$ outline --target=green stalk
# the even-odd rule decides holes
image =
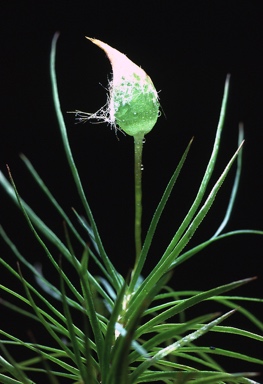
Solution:
[[[134,166],[135,188],[135,229],[134,227],[135,233],[135,250],[136,254],[135,261],[135,266],[134,271],[138,263],[141,252],[142,245],[141,236],[142,211],[142,155],[144,135],[140,133],[134,136]]]

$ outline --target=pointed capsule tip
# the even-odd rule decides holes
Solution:
[[[102,41],[99,40],[95,38],[90,38],[92,37],[85,36],[85,38],[89,40],[96,45],[103,49],[105,49],[102,47],[107,45],[107,44],[102,42]]]

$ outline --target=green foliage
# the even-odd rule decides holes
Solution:
[[[139,206],[136,216],[138,222],[135,226],[136,258],[133,270],[126,279],[120,275],[105,250],[89,205],[84,192],[71,150],[60,106],[55,73],[55,59],[56,35],[53,41],[51,55],[51,75],[54,101],[66,157],[81,201],[86,215],[86,219],[75,212],[76,222],[72,222],[27,158],[22,156],[23,162],[36,183],[57,211],[59,217],[65,224],[65,238],[64,242],[51,230],[20,196],[9,170],[9,180],[0,172],[0,184],[8,195],[21,210],[36,240],[45,253],[51,265],[57,272],[57,287],[44,276],[40,270],[27,261],[1,226],[0,235],[9,246],[18,260],[18,271],[1,257],[0,262],[9,274],[22,283],[23,290],[16,291],[0,283],[0,289],[10,295],[11,302],[2,301],[2,305],[38,323],[54,341],[44,344],[22,340],[1,329],[0,381],[5,384],[36,383],[31,375],[43,375],[45,381],[50,383],[127,384],[159,382],[170,384],[197,383],[257,383],[252,378],[256,372],[228,373],[218,362],[218,357],[223,356],[233,361],[247,361],[258,366],[263,366],[262,359],[233,350],[202,346],[196,341],[209,332],[217,333],[225,338],[232,335],[259,343],[263,341],[263,336],[237,327],[224,325],[224,321],[236,311],[247,319],[262,332],[263,323],[244,307],[247,301],[261,302],[261,299],[226,295],[230,291],[250,282],[253,278],[236,281],[203,291],[176,291],[167,285],[175,268],[214,242],[229,236],[248,233],[262,235],[263,231],[243,230],[222,233],[230,216],[238,185],[240,173],[243,135],[241,130],[238,149],[228,163],[218,179],[205,197],[214,168],[219,149],[226,108],[229,84],[229,76],[226,81],[220,117],[212,153],[195,199],[185,218],[151,272],[143,279],[141,275],[151,249],[151,245],[158,223],[188,154],[191,142],[186,149],[157,206],[141,249],[140,243],[141,193],[140,173],[136,173],[141,155],[135,160],[135,183],[138,195],[136,202]],[[185,252],[185,248],[210,209],[220,188],[236,159],[238,166],[232,192],[225,218],[213,237]],[[227,309],[225,313],[207,313],[188,319],[185,315],[185,311],[205,301],[209,301]],[[8,350],[13,349],[31,351],[34,357],[16,362]],[[79,282],[77,286],[63,268],[65,261],[71,265],[71,269],[77,274]],[[32,285],[23,274],[25,269],[33,273],[38,285]],[[100,276],[93,276],[89,267],[92,262],[100,269]],[[84,251],[81,256],[75,254],[74,244],[80,245]],[[76,313],[83,319],[80,323],[75,322]],[[86,246],[88,238],[91,246]],[[62,255],[58,263],[57,255]]]

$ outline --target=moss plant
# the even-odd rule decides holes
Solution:
[[[222,355],[232,361],[248,361],[257,368],[263,365],[263,360],[256,355],[257,343],[262,342],[263,323],[246,309],[246,302],[261,302],[260,298],[231,296],[228,292],[254,279],[250,278],[231,282],[205,291],[179,291],[168,286],[173,270],[212,243],[233,235],[263,234],[261,230],[244,230],[223,232],[230,216],[240,177],[243,136],[242,128],[239,135],[238,148],[213,186],[209,184],[217,158],[225,116],[229,85],[229,75],[226,80],[219,120],[211,155],[195,198],[186,216],[150,273],[145,276],[143,272],[158,223],[186,159],[191,143],[187,147],[164,192],[153,216],[145,239],[141,239],[142,196],[141,173],[141,161],[144,136],[152,129],[157,120],[159,112],[158,95],[150,78],[144,71],[115,49],[97,39],[89,39],[105,51],[112,64],[113,76],[109,86],[108,104],[94,115],[77,111],[77,118],[81,120],[98,119],[108,123],[134,137],[135,169],[135,221],[134,230],[136,254],[131,256],[131,273],[127,276],[121,276],[105,249],[84,191],[70,146],[60,106],[55,70],[56,34],[52,43],[50,66],[54,104],[67,160],[85,213],[85,218],[76,212],[74,222],[70,219],[27,158],[21,157],[32,178],[58,212],[58,219],[65,223],[65,238],[61,239],[41,219],[22,198],[8,168],[9,180],[0,172],[0,185],[22,212],[33,236],[45,253],[52,269],[56,270],[58,285],[51,283],[38,268],[28,262],[1,226],[0,231],[1,237],[10,247],[19,262],[17,270],[3,255],[0,260],[2,267],[22,284],[22,288],[18,291],[11,287],[0,284],[1,289],[10,295],[10,301],[1,301],[3,305],[20,314],[36,321],[53,341],[42,344],[22,339],[1,329],[0,334],[0,382],[4,384],[30,383],[127,384],[161,382],[169,384],[176,383],[256,383],[257,372],[226,372],[219,362]],[[237,161],[237,171],[226,215],[214,236],[186,251],[185,249],[212,205],[230,169]],[[230,335],[254,341],[256,347],[245,355],[236,350],[201,346],[197,341],[209,332],[214,332],[226,338]],[[197,317],[188,318],[184,316],[186,310],[208,300],[226,309],[223,313],[202,313]],[[258,333],[253,333],[235,326],[231,316],[236,311],[258,327]],[[74,284],[71,276],[63,270],[64,263],[68,263],[78,276],[78,285]],[[23,274],[25,267],[34,275],[37,284],[32,284]],[[89,270],[93,262],[100,270],[99,276],[93,275]],[[15,359],[9,351],[15,348],[20,351],[21,359]],[[74,253],[74,244],[81,245],[83,251],[81,255]],[[74,321],[76,314],[80,314],[83,321],[79,324]],[[233,326],[224,325],[224,321],[230,317]],[[26,358],[25,351],[30,351],[34,357]],[[58,252],[50,251],[49,244]]]

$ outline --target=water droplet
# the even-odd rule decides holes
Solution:
[[[142,163],[141,165],[141,171],[145,170],[144,169],[144,167]]]
[[[143,145],[146,141],[146,138],[144,137],[142,140]]]

